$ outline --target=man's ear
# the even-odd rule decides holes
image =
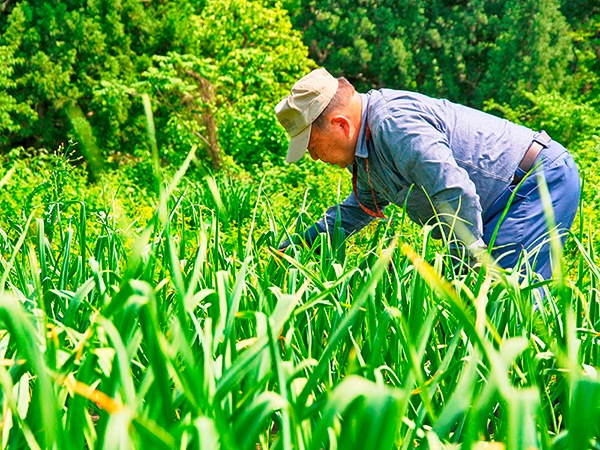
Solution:
[[[350,134],[351,128],[351,123],[348,117],[347,117],[343,115],[334,115],[331,119],[331,123],[334,127],[342,129],[340,130],[347,136],[351,135]]]

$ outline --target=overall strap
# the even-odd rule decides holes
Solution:
[[[358,178],[358,165],[356,161],[353,164],[353,173],[352,180],[353,192],[358,203],[362,210],[369,215],[373,217],[382,218],[386,217],[378,206],[374,189],[371,181],[369,165],[369,161],[368,156],[365,160],[365,167],[370,188],[373,202],[377,211],[373,211],[361,203],[359,199],[358,192],[357,184]],[[367,122],[365,132],[367,145],[370,141],[371,135],[370,129]]]

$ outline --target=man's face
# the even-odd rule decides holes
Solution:
[[[348,134],[344,129],[344,124],[331,124],[324,130],[319,130],[315,127],[313,127],[308,147],[308,151],[313,160],[320,160],[326,163],[344,168],[354,163],[356,142],[351,140]]]

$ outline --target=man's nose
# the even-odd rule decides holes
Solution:
[[[310,150],[309,149],[309,154],[313,160],[317,161],[319,159],[317,155],[314,151]]]

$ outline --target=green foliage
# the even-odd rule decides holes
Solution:
[[[122,97],[111,103],[105,101],[97,91],[101,87],[101,83],[119,80],[121,84],[131,83],[135,78],[136,66],[144,60],[131,48],[142,43],[136,40],[135,36],[143,36],[145,28],[152,28],[150,17],[139,2],[127,1],[115,3],[107,2],[61,2],[56,4],[26,0],[17,3],[8,15],[0,41],[6,45],[18,33],[19,39],[15,45],[15,56],[28,62],[15,68],[14,75],[15,85],[7,91],[21,103],[35,105],[35,115],[15,129],[9,140],[11,146],[47,146],[54,149],[71,129],[64,110],[73,105],[79,105],[97,130],[97,138],[103,148],[114,149],[121,138],[136,136],[132,129],[125,133],[123,129],[130,125],[129,108],[130,103]],[[135,49],[142,53],[147,46]],[[117,132],[116,139],[110,139]]]
[[[581,97],[597,107],[600,94],[600,12],[597,6],[596,13],[579,25],[575,32],[576,56],[577,69],[576,76],[577,85],[579,89],[579,93]]]
[[[573,86],[567,76],[569,64],[573,57],[573,43],[566,20],[559,10],[558,0],[505,1],[498,31],[491,46],[487,62],[488,68],[477,93],[479,105],[486,99],[492,98],[518,106],[518,93],[523,90],[531,92],[538,89],[560,91]]]
[[[154,114],[160,138],[163,163],[178,167],[193,144],[206,150],[204,161],[219,169],[224,161],[223,151],[249,167],[265,160],[280,161],[285,149],[285,139],[272,114],[272,108],[292,82],[310,68],[306,49],[283,11],[275,6],[269,8],[261,2],[245,0],[217,1],[177,0],[155,3],[141,3],[136,0],[116,2],[78,0],[53,4],[34,0],[23,0],[10,5],[0,21],[0,69],[3,76],[0,82],[0,112],[4,134],[0,143],[5,152],[16,146],[56,148],[66,136],[91,142],[88,131],[81,137],[67,116],[68,110],[79,109],[93,132],[94,146],[103,150],[104,157],[118,163],[124,153],[140,160],[147,160],[149,151],[140,93],[150,93],[153,99]]]
[[[98,234],[102,228],[107,225],[107,218],[110,213],[115,224],[120,224],[125,228],[138,223],[143,225],[150,219],[156,200],[151,189],[145,189],[140,185],[137,172],[133,170],[137,165],[130,165],[128,170],[103,172],[95,184],[90,184],[86,164],[73,156],[75,148],[66,147],[51,153],[41,148],[33,155],[20,147],[0,157],[3,170],[2,177],[7,176],[2,189],[4,194],[0,198],[0,207],[4,213],[0,221],[0,228],[7,230],[19,230],[22,223],[30,216],[41,219],[50,241],[57,235],[63,234],[73,220],[78,220],[82,212],[82,205],[85,204],[85,212],[89,217],[87,223],[88,231],[92,237]]]
[[[212,109],[212,99],[198,92],[202,89],[208,90],[209,82],[206,77],[208,72],[213,70],[206,61],[190,54],[169,53],[165,56],[155,55],[152,59],[153,64],[142,74],[144,81],[138,84],[137,90],[150,90],[152,96],[158,100],[155,104],[157,110],[154,114],[160,131],[158,144],[161,149],[161,155],[165,160],[177,165],[181,164],[192,145],[204,144],[201,137],[205,129],[203,125],[202,117],[215,115]],[[208,146],[215,144],[207,141]]]
[[[34,111],[27,102],[20,101],[8,92],[17,86],[17,82],[13,79],[16,67],[24,65],[24,59],[21,57],[14,56],[21,41],[21,35],[24,30],[23,24],[26,19],[20,9],[16,9],[11,16],[10,20],[11,26],[10,30],[5,33],[5,38],[4,43],[0,43],[0,146],[6,145],[9,141],[8,136],[20,130],[20,122],[31,120],[35,115]]]
[[[542,0],[498,2],[494,0],[471,0],[466,2],[395,0],[357,2],[347,1],[302,0],[286,3],[296,27],[301,30],[314,60],[337,74],[346,76],[361,90],[377,87],[385,87],[418,90],[430,95],[448,97],[453,100],[480,107],[489,97],[515,105],[518,100],[514,95],[518,88],[571,89],[571,75],[567,69],[573,53],[569,26],[559,11],[557,0]]]
[[[221,151],[248,169],[260,165],[263,161],[280,162],[285,153],[285,132],[277,124],[272,108],[287,92],[296,79],[311,67],[299,34],[292,30],[290,21],[281,9],[267,7],[260,1],[229,0],[225,1],[208,1],[201,14],[190,16],[190,25],[193,31],[193,41],[185,50],[186,54],[174,53],[153,57],[153,66],[143,74],[146,81],[137,89],[149,89],[158,101],[157,126],[164,131],[162,146],[166,151],[186,156],[184,149],[196,144],[207,150],[215,167],[223,163],[216,161]],[[176,165],[181,162],[175,158],[168,157]],[[169,117],[165,125],[163,117]]]
[[[288,93],[291,85],[311,68],[307,50],[302,43],[300,34],[292,29],[289,19],[283,10],[277,7],[268,7],[260,1],[230,0],[211,2],[204,11],[197,24],[198,33],[196,42],[205,43],[196,49],[215,64],[215,72],[211,79],[214,86],[216,117],[219,124],[219,139],[226,154],[230,155],[240,164],[248,168],[266,161],[279,162],[285,154],[287,140],[273,113],[274,105]]]
[[[600,113],[592,103],[553,91],[539,90],[535,92],[520,91],[518,97],[520,101],[518,106],[512,109],[508,104],[501,105],[494,101],[486,101],[486,109],[491,112],[498,112],[504,117],[514,122],[524,124],[533,129],[539,130],[543,129],[565,146],[578,148],[582,146],[580,142],[588,140],[593,136],[600,134]]]
[[[292,246],[285,255],[269,248],[285,237],[295,218],[284,219],[252,180],[206,178],[202,183],[166,181],[146,223],[118,222],[119,208],[93,214],[87,202],[78,202],[80,214],[62,217],[51,238],[43,216],[43,208],[83,197],[68,190],[78,183],[80,168],[69,169],[62,155],[49,157],[56,166],[47,176],[53,183],[36,196],[42,209],[1,227],[0,246],[3,264],[0,274],[0,400],[3,405],[3,445],[10,448],[188,448],[373,448],[476,448],[483,441],[512,448],[594,448],[598,445],[600,412],[599,356],[597,347],[599,302],[594,288],[600,280],[592,246],[583,243],[584,232],[570,238],[577,250],[575,265],[566,263],[557,279],[540,282],[531,271],[522,277],[486,262],[479,270],[453,271],[448,249],[435,250],[430,244],[430,228],[423,229],[419,248],[379,235],[338,259],[326,239],[322,254]],[[281,177],[291,182],[313,168],[301,166]],[[392,216],[389,236],[404,235]],[[287,192],[291,202],[302,193]]]
[[[424,16],[422,6],[395,2],[353,2],[349,1],[329,2],[317,0],[286,2],[295,26],[303,31],[304,40],[309,46],[311,56],[320,65],[324,65],[335,74],[344,75],[363,89],[384,84],[401,87],[416,87],[415,83],[418,69],[414,60],[416,56],[412,47],[413,41],[410,37],[426,27],[427,20]]]

